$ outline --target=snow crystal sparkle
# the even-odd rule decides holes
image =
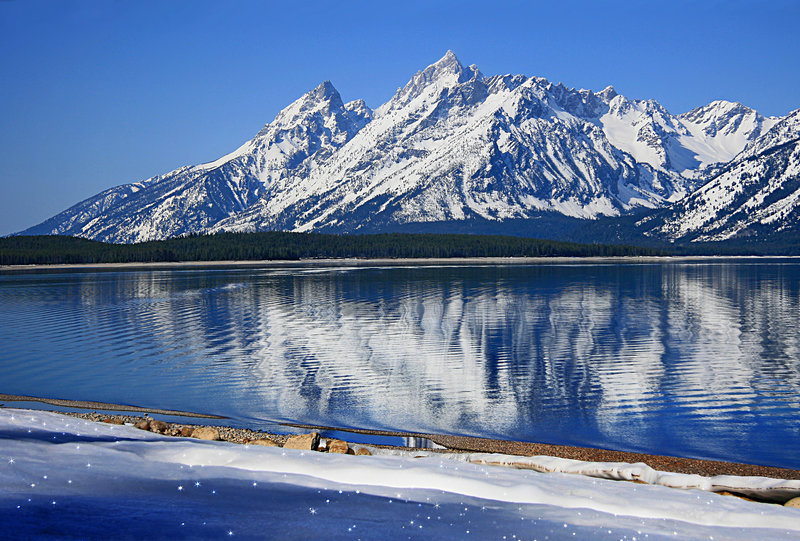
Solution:
[[[356,532],[356,518],[367,519],[368,529],[357,523],[365,537],[387,537],[390,532],[379,525],[391,524],[435,538],[459,535],[478,538],[499,537],[498,524],[516,523],[551,534],[558,529],[570,536],[598,539],[643,538],[669,527],[680,539],[708,539],[712,536],[741,540],[754,538],[795,539],[800,533],[800,517],[792,510],[717,496],[703,496],[717,504],[698,510],[696,493],[659,487],[586,479],[578,476],[546,475],[520,470],[451,462],[440,457],[408,458],[376,455],[364,460],[344,455],[290,452],[269,448],[249,449],[229,443],[178,439],[165,445],[161,436],[126,427],[112,431],[99,425],[97,440],[87,439],[80,449],[39,440],[4,438],[9,457],[0,472],[0,486],[12,488],[15,498],[30,496],[24,506],[13,500],[0,508],[0,522],[20,528],[18,537],[29,537],[44,506],[55,525],[68,525],[79,537],[87,522],[75,514],[73,502],[102,495],[103,509],[92,509],[91,514],[118,528],[148,527],[149,523],[112,510],[151,504],[179,509],[204,517],[203,526],[230,536],[264,531],[265,527],[283,525],[294,516],[280,506],[303,504],[321,530]],[[167,516],[148,533],[185,535],[192,524]],[[212,478],[217,486],[231,488],[223,499],[209,498],[218,491],[190,491],[187,486],[209,485]],[[195,466],[196,480],[189,484],[173,477],[190,460]],[[47,413],[48,430],[67,431],[61,416]],[[65,494],[50,493],[49,486],[63,486],[78,474],[81,480]],[[9,413],[0,408],[0,432],[10,429]],[[259,499],[241,487],[259,486]],[[110,446],[107,438],[116,433],[122,438]],[[10,467],[11,455],[27,457]],[[8,500],[10,493],[0,491],[0,502]],[[518,534],[505,531],[506,538],[518,539]],[[536,515],[537,522],[525,520]],[[485,469],[493,468],[489,478]]]

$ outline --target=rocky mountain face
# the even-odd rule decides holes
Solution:
[[[354,232],[390,230],[406,225],[477,221],[509,224],[550,215],[586,219],[624,214],[637,209],[659,209],[686,198],[724,164],[774,131],[779,119],[767,118],[740,104],[718,101],[675,117],[653,100],[630,100],[609,87],[599,92],[572,89],[540,78],[515,75],[485,77],[475,66],[464,67],[450,50],[442,59],[414,75],[389,101],[372,112],[361,99],[345,104],[332,84],[326,81],[290,105],[238,150],[215,161],[111,189],[80,203],[21,234],[66,234],[113,242],[135,242],[199,232],[274,230]]]
[[[325,161],[357,133],[372,118],[372,112],[361,99],[345,105],[331,83],[326,81],[283,110],[252,139],[233,152],[213,162],[191,167],[183,167],[164,175],[110,189],[82,202],[35,227],[26,230],[21,234],[58,234],[79,236],[107,242],[135,242],[159,239],[204,231],[220,221],[251,207],[268,194],[268,189],[281,189]]]
[[[695,192],[665,211],[643,219],[638,225],[647,235],[677,241],[721,241],[735,238],[766,237],[784,232],[800,230],[800,109],[775,124],[773,128],[750,144],[708,182]]]

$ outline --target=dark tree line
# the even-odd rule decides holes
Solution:
[[[659,255],[664,252],[650,248],[617,245],[583,244],[507,236],[458,234],[404,234],[336,235],[312,233],[263,232],[259,233],[224,233],[213,235],[196,235],[159,241],[152,241],[134,244],[112,244],[65,236],[21,236],[0,238],[0,264],[81,264],[106,263],[249,260],[294,260],[312,258],[425,258],[492,257],[620,256]]]

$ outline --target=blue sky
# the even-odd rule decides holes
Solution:
[[[800,2],[791,0],[599,1],[385,2],[145,1],[0,0],[0,234],[7,234],[35,224],[106,188],[143,179],[185,165],[210,161],[238,147],[294,99],[329,78],[347,101],[361,97],[373,108],[384,102],[417,71],[452,49],[464,64],[477,64],[484,74],[515,73],[540,76],[575,87],[599,90],[610,84],[630,98],[655,98],[675,114],[717,99],[739,101],[769,115],[781,115],[800,107]]]

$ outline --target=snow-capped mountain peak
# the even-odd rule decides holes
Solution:
[[[327,116],[345,113],[345,108],[340,95],[330,81],[325,81],[302,96],[278,113],[274,121],[266,125],[259,133],[257,137],[269,131],[271,126],[279,125],[284,126],[294,125],[316,114]]]
[[[699,107],[679,116],[686,121],[701,126],[705,134],[712,137],[721,132],[726,133],[733,133],[740,127],[743,121],[751,120],[751,126],[763,119],[756,111],[737,102],[732,102],[724,100],[715,100],[706,105]]]
[[[354,113],[359,117],[364,118],[370,117],[372,115],[372,111],[367,105],[364,100],[359,98],[345,104],[345,109]]]
[[[759,137],[720,170],[712,179],[691,195],[660,215],[644,219],[638,224],[646,234],[676,240],[717,241],[740,237],[762,237],[800,227],[800,109],[779,121],[765,134]],[[724,106],[725,110],[739,110],[738,118],[753,119],[754,113],[733,103],[734,107]]]
[[[779,119],[767,119],[740,104],[718,101],[676,117],[654,100],[629,99],[610,85],[599,92],[570,88],[543,78],[520,75],[483,76],[476,65],[465,67],[450,50],[442,58],[418,72],[388,101],[373,111],[360,99],[345,103],[331,81],[325,81],[283,109],[250,140],[233,152],[217,160],[108,190],[29,230],[27,234],[72,234],[105,241],[132,242],[198,232],[272,230],[383,231],[405,225],[450,221],[528,219],[555,214],[581,218],[619,215],[637,207],[655,208],[683,198],[705,179],[705,166],[732,158]]]
[[[763,117],[754,110],[739,103],[717,100],[675,117],[655,100],[632,100],[608,88],[597,95],[608,99],[608,109],[599,119],[605,133],[614,146],[631,154],[638,160],[664,171],[671,170],[690,178],[700,178],[705,168],[715,164],[728,162],[750,142],[769,130],[777,119]]]
[[[776,123],[777,119],[764,117],[754,110],[739,103],[722,100],[715,100],[708,104],[683,114],[678,117],[690,134],[681,140],[685,147],[694,152],[702,166],[728,162],[744,149],[746,145],[755,140],[765,133]]]
[[[800,108],[791,112],[786,116],[782,118],[769,117],[764,123],[765,126],[771,126],[767,129],[762,129],[765,133],[760,137],[749,141],[747,145],[737,159],[742,159],[751,158],[760,154],[776,146],[785,144],[800,137]]]
[[[280,112],[273,122],[269,123],[259,132],[254,140],[258,160],[257,173],[264,183],[268,184],[277,179],[287,180],[292,173],[306,173],[318,162],[325,159],[348,141],[372,119],[372,112],[361,99],[344,105],[340,95],[330,81],[325,81]]]
[[[441,79],[455,77],[458,82],[465,82],[464,77],[469,77],[467,74],[478,70],[475,66],[474,70],[465,69],[454,53],[449,49],[444,56],[436,62],[430,65],[423,70],[414,75],[408,85],[412,86],[422,86]]]
[[[688,134],[688,130],[662,106],[654,100],[634,100],[607,88],[604,92],[604,97],[608,99],[608,110],[598,118],[606,136],[614,146],[630,154],[639,162],[648,164],[663,171],[675,171],[680,173],[697,167],[697,162],[693,159],[693,155],[677,142],[680,137]]]
[[[613,85],[609,85],[601,91],[595,94],[607,103],[619,94],[617,92]]]
[[[472,65],[468,68],[464,67],[452,51],[448,50],[446,54],[439,60],[413,75],[407,84],[396,92],[392,99],[377,111],[379,115],[387,110],[400,108],[421,97],[433,99],[442,91],[470,81],[478,81],[484,78],[476,66]]]
[[[350,138],[372,118],[372,112],[361,99],[344,104],[339,93],[330,81],[326,80],[281,110],[273,121],[265,125],[254,138],[242,145],[239,149],[212,162],[198,166],[205,170],[213,169],[242,156],[262,152],[271,147],[276,147],[272,154],[281,154],[287,157],[295,156],[298,150],[306,151],[306,158],[313,147],[321,145],[326,136],[336,142],[344,142]],[[260,177],[265,180],[268,176],[262,171]],[[285,165],[284,160],[280,160],[280,168]]]
[[[332,102],[335,106],[339,106],[343,105],[340,95],[330,80],[325,80],[316,87],[305,94],[301,99],[305,102],[317,103],[324,102]]]
[[[606,105],[590,91],[576,91],[540,78],[517,76],[483,77],[476,67],[466,69],[451,52],[413,76],[407,85],[376,111],[375,118],[325,163],[296,182],[292,190],[274,190],[256,206],[215,226],[214,230],[246,231],[262,229],[308,230],[313,229],[361,230],[383,224],[448,220],[526,218],[550,211],[583,218],[618,214],[636,206],[656,206],[687,191],[677,173],[663,173],[639,166],[631,157],[612,147],[595,124],[596,119],[581,116]]]

